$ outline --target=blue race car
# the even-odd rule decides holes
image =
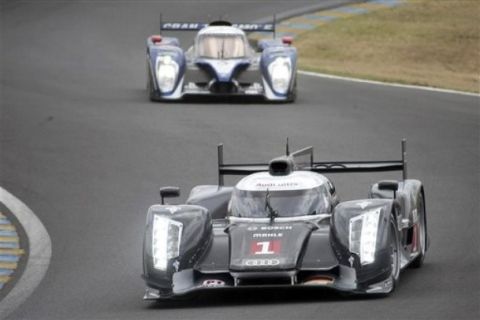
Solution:
[[[262,97],[266,100],[293,102],[296,97],[296,73],[297,51],[292,45],[292,39],[288,37],[259,40],[255,50],[250,44],[245,32],[275,32],[275,24],[235,24],[225,21],[216,21],[208,24],[200,23],[161,23],[161,30],[180,31],[198,31],[193,45],[185,51],[181,48],[178,38],[153,35],[147,39],[147,89],[149,97],[152,101],[178,100],[189,95],[196,96],[206,95],[225,96],[253,96]]]

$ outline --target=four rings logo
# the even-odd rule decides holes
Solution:
[[[278,259],[244,259],[243,262],[244,265],[249,266],[276,266],[280,264],[280,260]]]

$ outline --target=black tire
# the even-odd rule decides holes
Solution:
[[[420,239],[419,243],[420,247],[420,252],[418,256],[411,262],[410,267],[413,268],[420,268],[423,264],[425,258],[427,246],[427,238],[426,217],[425,202],[423,189],[417,201],[417,211],[420,230],[419,231],[419,235]]]
[[[288,103],[292,103],[295,102],[297,95],[297,79],[295,76],[294,84],[292,88],[292,90],[289,95],[287,101]]]
[[[148,70],[148,73],[147,78],[148,76],[147,83],[147,91],[148,97],[150,101],[156,101],[155,94],[153,88],[152,78],[150,73]]]
[[[401,263],[400,252],[401,247],[400,246],[400,242],[399,235],[397,229],[397,225],[396,221],[393,216],[390,219],[389,245],[391,252],[391,273],[390,277],[392,281],[392,288],[389,294],[393,292],[398,284],[400,276]]]
[[[158,101],[158,100],[154,91],[154,88],[152,76],[149,63],[147,59],[146,68],[146,87],[147,95],[150,101]]]
[[[387,297],[394,292],[399,282],[401,267],[400,249],[401,249],[400,237],[397,229],[397,225],[396,220],[393,213],[390,218],[388,234],[388,245],[390,249],[390,255],[391,271],[389,276],[385,280],[385,284],[389,279],[392,283],[390,291],[385,291],[381,293],[367,294],[374,297],[383,298]]]

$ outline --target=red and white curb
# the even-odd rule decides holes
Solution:
[[[44,276],[49,266],[52,254],[52,250],[50,236],[42,223],[29,207],[17,198],[6,190],[0,187],[0,200],[15,216],[24,229],[29,241],[29,251],[27,263],[23,273],[15,285],[8,294],[4,297],[0,303],[0,316],[6,317],[23,303],[33,292],[40,283]]]

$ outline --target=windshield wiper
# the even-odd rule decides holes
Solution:
[[[265,209],[263,210],[268,210],[270,219],[270,223],[274,223],[273,222],[276,217],[278,217],[278,212],[272,208],[271,204],[270,203],[270,194],[268,188],[266,192],[265,203]]]

